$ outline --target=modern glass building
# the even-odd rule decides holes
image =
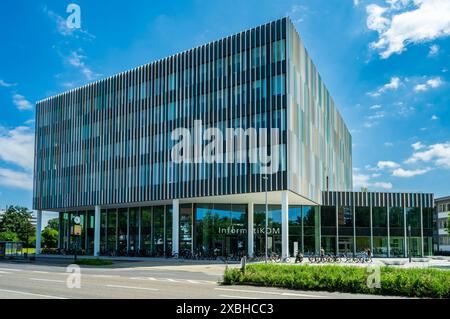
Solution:
[[[328,251],[347,249],[355,252],[365,247],[380,247],[379,256],[405,253],[405,241],[397,242],[404,232],[394,233],[394,228],[404,229],[405,222],[389,229],[392,220],[374,228],[373,209],[363,210],[328,200],[327,196],[335,191],[349,192],[352,188],[352,168],[351,135],[289,18],[283,18],[40,101],[36,104],[36,134],[33,206],[38,212],[38,228],[42,210],[60,212],[60,248],[69,249],[75,244],[70,232],[74,216],[81,216],[82,233],[80,246],[88,254],[128,254],[165,255],[187,250],[231,254],[261,254],[265,248],[265,231],[269,235],[268,248],[286,257],[299,250],[314,253],[324,246]],[[417,208],[421,219],[432,195],[414,194],[392,194],[393,198],[409,196],[419,199],[413,205],[399,204],[405,216],[409,216],[409,209]],[[425,227],[420,223],[419,254],[427,253]],[[265,228],[265,205],[266,191],[269,205],[268,228]],[[391,212],[390,216],[397,216],[387,200],[381,207]],[[344,218],[342,226],[340,216],[351,216],[351,222]],[[182,155],[183,161],[175,160],[174,154]],[[376,232],[375,228],[386,229],[386,234]],[[264,129],[278,134],[264,135]],[[38,233],[37,246],[39,252],[41,238]],[[337,224],[329,226],[328,220],[335,220]],[[377,194],[362,194],[373,199]],[[330,208],[336,203],[337,213]]]

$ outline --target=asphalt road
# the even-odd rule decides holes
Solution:
[[[168,262],[119,262],[107,267],[87,267],[81,266],[80,288],[68,288],[67,281],[72,284],[77,282],[71,273],[66,272],[66,261],[59,264],[55,262],[47,263],[40,262],[35,264],[0,261],[0,299],[21,298],[46,299],[96,299],[100,298],[143,299],[192,299],[196,298],[203,299],[290,299],[357,298],[384,298],[379,296],[338,293],[304,291],[248,286],[224,286],[220,283],[225,265],[192,264],[176,264]]]

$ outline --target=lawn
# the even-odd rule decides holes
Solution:
[[[368,294],[415,297],[444,298],[450,298],[450,271],[433,269],[406,269],[391,267],[380,267],[380,288],[369,288],[368,277],[373,278],[375,272],[370,272],[364,267],[328,265],[319,266],[301,265],[290,265],[259,264],[247,266],[243,274],[240,269],[229,268],[225,271],[223,284],[243,284],[304,290],[327,291]]]

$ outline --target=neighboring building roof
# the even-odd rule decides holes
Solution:
[[[436,198],[435,197],[435,202],[437,202],[450,201],[450,196],[444,196],[446,197]]]

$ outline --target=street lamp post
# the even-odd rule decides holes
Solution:
[[[265,263],[267,263],[268,259],[268,204],[267,185],[267,179],[268,181],[267,172],[266,174],[263,178],[265,181]]]

